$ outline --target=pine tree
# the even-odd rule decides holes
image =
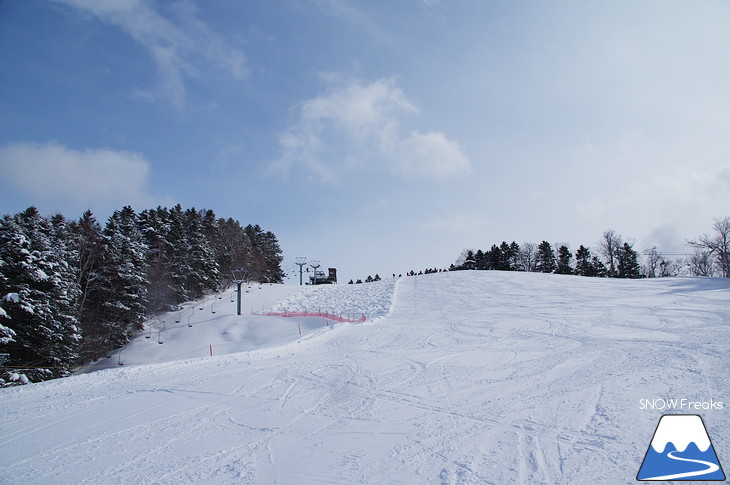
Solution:
[[[0,257],[2,272],[0,280],[0,297],[3,307],[3,320],[8,322],[0,348],[0,352],[11,354],[8,365],[24,368],[18,372],[33,381],[68,375],[72,366],[78,359],[79,342],[81,337],[75,315],[75,308],[78,290],[74,268],[67,262],[69,248],[65,239],[67,229],[63,217],[56,217],[51,221],[41,216],[34,206],[14,216],[5,216],[0,225]],[[3,379],[6,384],[10,379]]]
[[[487,269],[491,270],[495,270],[499,269],[501,262],[503,258],[501,249],[497,245],[493,245],[487,253],[487,257],[488,265]]]
[[[610,271],[604,264],[597,256],[593,256],[591,260],[591,276],[600,277],[610,277]]]
[[[230,278],[231,272],[235,270],[248,270],[248,262],[251,256],[252,251],[252,244],[239,222],[231,218],[218,220],[218,231],[220,235],[220,239],[217,251],[218,253],[218,260],[221,273],[225,278]]]
[[[221,236],[216,215],[212,210],[205,210],[202,216],[202,226],[203,234],[212,252],[212,256],[215,263],[217,274],[216,276],[217,286],[222,287],[224,276],[222,268],[220,249],[221,243]]]
[[[561,274],[573,274],[573,269],[570,265],[570,260],[572,259],[572,255],[570,251],[566,245],[561,245],[558,249],[557,267],[554,273]]]
[[[496,269],[501,270],[507,271],[512,270],[511,263],[512,259],[514,255],[512,252],[511,246],[503,240],[499,248],[499,258]]]
[[[6,267],[7,266],[2,256],[3,252],[0,249],[0,347],[15,341],[16,332],[10,328],[2,324],[5,323],[10,323],[10,316],[3,307],[5,293],[2,289],[9,289],[10,279],[5,275]],[[0,220],[0,245],[2,243],[6,229],[4,221]],[[3,384],[0,381],[0,386]]]
[[[282,257],[280,248],[276,236],[270,232],[264,232],[259,225],[247,225],[244,231],[250,242],[252,250],[248,263],[249,276],[260,281],[275,282],[281,282],[283,278],[283,272],[281,268]]]
[[[169,211],[169,230],[167,236],[170,254],[168,256],[171,285],[177,296],[175,303],[186,301],[192,298],[191,290],[188,286],[189,280],[189,276],[192,272],[189,259],[190,251],[188,239],[186,235],[186,224],[184,211],[179,203]]]
[[[476,262],[475,268],[478,270],[484,270],[488,269],[488,259],[486,254],[480,249],[474,254],[475,264]]]
[[[186,277],[186,286],[190,292],[190,296],[196,299],[202,297],[206,290],[214,291],[217,287],[220,279],[219,268],[215,256],[215,252],[207,239],[203,230],[202,215],[193,208],[185,211],[187,248],[187,259],[190,270]]]
[[[509,265],[511,270],[516,271],[525,271],[525,269],[520,266],[519,262],[520,248],[519,244],[514,241],[509,245]]]
[[[153,312],[169,309],[169,305],[182,301],[179,295],[181,289],[173,282],[171,270],[173,266],[172,260],[174,253],[174,248],[168,239],[170,228],[170,214],[166,208],[159,207],[155,209],[142,211],[138,218],[138,225],[146,247],[146,255],[148,288],[147,289],[148,309]]]
[[[102,272],[106,285],[104,289],[104,316],[106,340],[109,347],[116,348],[128,342],[135,330],[139,329],[146,316],[147,304],[147,290],[148,286],[146,256],[147,249],[137,223],[135,211],[127,205],[120,211],[115,211],[108,221],[104,231],[104,248],[106,259]]]
[[[574,272],[576,275],[585,276],[595,276],[594,272],[594,268],[591,261],[591,257],[590,249],[581,245],[577,251],[575,255],[576,259],[576,264]]]
[[[619,248],[617,258],[618,261],[617,268],[619,278],[630,278],[632,279],[640,277],[640,265],[638,261],[638,256],[637,251],[633,250],[632,246],[625,242],[621,248]]]
[[[546,273],[551,273],[555,271],[557,267],[555,255],[551,244],[546,241],[542,241],[538,247],[536,257],[536,271]]]
[[[79,258],[75,247],[72,243],[70,228],[65,218],[60,213],[50,217],[50,242],[49,253],[46,259],[49,263],[48,270],[54,285],[54,290],[48,295],[54,300],[51,304],[59,330],[59,360],[71,366],[79,362],[82,336],[78,318],[78,303],[80,295],[80,288],[78,282],[78,268],[74,262]],[[63,375],[69,375],[65,371]]]

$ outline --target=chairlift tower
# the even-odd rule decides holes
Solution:
[[[315,260],[310,263],[310,265],[313,269],[314,279],[312,280],[312,284],[317,284],[317,269],[321,266],[319,260]]]
[[[246,280],[247,271],[241,269],[237,270],[232,270],[232,280],[237,286],[237,315],[241,315],[241,302],[242,298],[241,291],[241,286]]]
[[[306,264],[306,257],[296,257],[296,263],[299,267],[300,279],[300,286],[303,285],[303,268]]]

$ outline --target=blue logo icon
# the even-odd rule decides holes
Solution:
[[[725,481],[725,475],[711,442],[702,418],[698,415],[664,415],[660,419],[637,476],[637,481]]]

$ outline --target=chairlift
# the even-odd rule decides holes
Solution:
[[[161,339],[161,335],[162,331],[164,331],[166,327],[166,320],[163,320],[163,327],[158,333],[158,344],[162,344],[164,343]]]

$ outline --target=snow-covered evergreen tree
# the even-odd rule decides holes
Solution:
[[[136,221],[136,215],[132,207],[126,206],[120,211],[115,211],[108,221],[104,231],[104,246],[107,259],[102,271],[106,285],[104,289],[104,320],[106,324],[107,342],[112,349],[128,342],[136,329],[140,329],[147,313],[147,289],[148,285],[146,255],[147,249]]]
[[[180,289],[172,279],[172,260],[174,249],[168,238],[170,230],[170,214],[166,208],[158,207],[159,208],[142,211],[138,218],[138,225],[146,246],[147,277],[148,283],[147,293],[148,309],[152,312],[161,311],[167,309],[168,305],[181,301],[179,295]]]
[[[215,252],[204,232],[202,214],[193,208],[185,211],[188,266],[190,270],[186,277],[186,286],[192,298],[200,298],[206,290],[215,291],[220,281],[219,267],[215,257]]]
[[[252,250],[247,267],[251,278],[269,282],[281,282],[283,279],[283,271],[281,268],[282,257],[280,248],[276,236],[269,231],[265,232],[259,225],[247,225],[244,231],[250,242]]]
[[[184,212],[180,204],[169,210],[169,229],[167,237],[171,251],[169,258],[170,279],[178,297],[178,302],[189,300],[192,296],[188,284],[188,280],[192,270],[190,266],[188,239],[186,233],[186,224]]]
[[[221,236],[217,218],[213,210],[206,210],[202,212],[202,232],[212,252],[213,257],[217,274],[215,278],[217,282],[218,287],[223,287],[225,278],[222,270],[220,249],[221,243]]]
[[[0,342],[0,352],[11,354],[6,365],[21,368],[16,372],[26,377],[15,381],[36,381],[67,375],[78,358],[80,334],[75,313],[76,300],[79,294],[74,268],[67,262],[72,257],[68,254],[67,227],[62,217],[55,217],[53,221],[41,216],[34,206],[12,217],[5,215],[0,226],[0,257],[2,273],[0,280],[0,298],[2,302],[4,327],[11,331],[3,331],[4,338]],[[3,377],[6,384],[12,381]]]

